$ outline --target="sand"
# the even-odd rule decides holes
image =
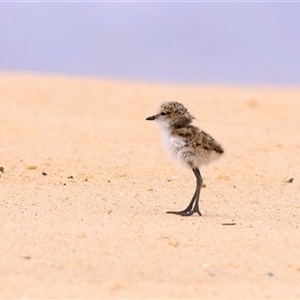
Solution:
[[[55,76],[1,73],[0,78],[0,167],[5,168],[0,174],[0,298],[262,298],[300,298],[300,154],[300,88],[205,86],[137,82]],[[203,216],[183,217],[165,214],[166,210],[180,210],[185,208],[193,194],[196,182],[193,173],[176,165],[166,154],[160,143],[158,126],[144,119],[156,112],[157,108],[163,101],[181,101],[197,118],[196,124],[209,133],[224,146],[226,153],[221,159],[202,169],[205,186],[202,190],[200,208]]]

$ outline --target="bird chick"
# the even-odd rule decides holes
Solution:
[[[212,137],[197,127],[191,124],[194,119],[195,119],[181,103],[175,102],[166,102],[161,105],[157,114],[149,117],[145,120],[154,120],[159,125],[161,132],[161,140],[166,150],[175,161],[186,167],[191,168],[195,175],[197,184],[195,192],[190,203],[186,209],[182,211],[170,211],[166,213],[177,214],[183,216],[189,216],[197,212],[201,217],[201,213],[199,209],[199,201],[201,188],[203,181],[199,168],[219,158],[224,152],[222,146]]]

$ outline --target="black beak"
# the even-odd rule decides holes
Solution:
[[[154,115],[152,116],[151,116],[145,119],[148,120],[155,120],[156,118],[156,116]]]

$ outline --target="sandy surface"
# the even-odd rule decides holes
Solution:
[[[91,79],[0,74],[0,167],[4,167],[4,173],[0,172],[0,298],[235,298],[300,298],[300,102],[300,89],[263,87],[251,88],[212,86],[197,86],[111,81]],[[179,168],[165,153],[160,143],[158,127],[152,122],[145,121],[163,101],[181,101],[198,119],[196,124],[216,138],[225,148],[226,154],[222,159],[201,170],[206,187],[201,190],[201,209],[203,216],[183,217],[165,214],[166,210],[180,210],[187,206],[195,188],[195,179],[192,171]],[[234,221],[232,227],[221,224]]]

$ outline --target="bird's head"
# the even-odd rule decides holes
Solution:
[[[181,103],[177,102],[165,102],[159,107],[158,112],[157,114],[149,117],[145,120],[154,120],[160,125],[164,127],[173,127],[177,128],[188,125],[189,124],[195,119]]]

